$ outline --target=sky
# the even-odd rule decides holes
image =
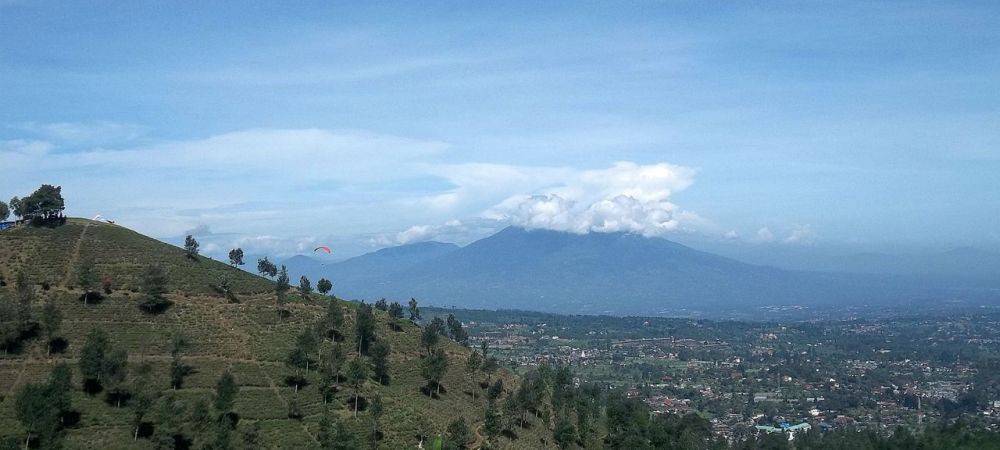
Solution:
[[[290,255],[325,243],[344,257],[386,246],[432,239],[466,243],[509,224],[579,233],[624,231],[682,240],[693,237],[745,245],[885,247],[1000,246],[1000,7],[997,2],[378,2],[99,2],[0,0],[0,198],[28,194],[41,183],[63,185],[70,216],[103,217],[161,239],[174,240],[191,232],[201,238],[205,252],[220,255],[237,245],[254,254]]]

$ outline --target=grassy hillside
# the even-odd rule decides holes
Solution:
[[[182,250],[113,225],[75,219],[58,228],[22,228],[0,232],[0,271],[8,285],[0,289],[1,301],[14,302],[13,280],[17,271],[25,271],[34,287],[33,311],[36,317],[46,301],[53,301],[64,317],[60,334],[69,343],[64,351],[48,355],[46,342],[39,336],[26,339],[20,347],[0,357],[0,436],[24,438],[25,432],[15,415],[15,394],[28,383],[41,383],[58,363],[69,363],[74,372],[73,409],[80,413],[79,422],[66,428],[66,448],[154,448],[150,439],[133,440],[133,404],[127,402],[120,407],[107,403],[105,393],[85,394],[77,364],[86,333],[97,327],[107,332],[113,345],[127,349],[131,377],[143,362],[152,366],[156,386],[190,406],[199,398],[212,399],[217,379],[228,369],[240,387],[234,410],[240,419],[230,447],[243,448],[240,433],[259,424],[262,448],[317,448],[318,423],[327,411],[361,436],[362,442],[371,442],[371,422],[367,411],[354,418],[347,404],[353,390],[345,384],[330,403],[325,405],[319,390],[320,373],[308,370],[309,385],[297,391],[284,382],[294,371],[284,364],[298,334],[318,321],[329,300],[319,296],[303,297],[293,292],[289,294],[288,317],[279,319],[271,282],[206,258],[195,261],[185,257]],[[445,339],[443,345],[450,362],[442,384],[448,390],[436,399],[422,394],[420,327],[405,320],[401,329],[393,332],[385,312],[376,310],[377,338],[391,345],[390,368],[391,382],[387,387],[369,379],[360,390],[367,399],[379,393],[385,404],[379,448],[413,448],[420,434],[440,434],[456,417],[464,417],[476,437],[469,445],[476,446],[483,441],[478,437],[485,404],[477,383],[478,378],[464,372],[469,350]],[[153,261],[165,265],[169,274],[171,307],[158,316],[145,313],[136,306],[141,295],[136,292],[140,272]],[[116,290],[99,303],[84,305],[74,284],[80,260],[92,258],[100,274],[113,277]],[[169,389],[170,341],[177,333],[186,336],[192,345],[182,355],[183,361],[194,368],[180,389]],[[516,440],[500,437],[497,447],[538,448],[551,445],[551,432],[541,423],[520,432]],[[349,361],[352,357],[355,304],[344,302],[346,321],[343,327]],[[228,278],[239,302],[231,302],[209,287],[223,276]],[[303,418],[289,419],[289,403],[300,405]],[[330,352],[333,342],[323,339],[320,353]],[[517,383],[507,372],[501,371],[509,387]]]

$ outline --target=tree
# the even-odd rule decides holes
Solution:
[[[436,328],[435,324],[433,322],[424,327],[421,334],[421,344],[425,347],[428,354],[430,354],[434,346],[436,346],[439,341],[440,335]]]
[[[137,368],[136,373],[132,380],[132,385],[131,390],[133,402],[133,413],[134,441],[138,439],[139,430],[142,424],[158,400],[161,394],[153,378],[152,369],[150,363],[143,363]]]
[[[23,218],[24,214],[24,209],[23,211],[24,206],[23,201],[16,196],[13,196],[9,202],[9,207],[14,216],[18,218]]]
[[[565,449],[571,447],[577,438],[576,428],[565,413],[562,413],[556,423],[555,430],[553,431],[555,443],[562,449]]]
[[[446,430],[446,435],[445,448],[452,449],[462,449],[466,448],[466,444],[471,440],[471,434],[468,426],[463,418],[459,417],[449,424]]]
[[[199,253],[199,249],[200,245],[196,239],[191,235],[187,235],[185,239],[184,249],[187,257],[196,260]]]
[[[191,368],[183,363],[181,359],[181,353],[190,345],[187,339],[182,333],[176,333],[172,336],[170,349],[171,357],[171,365],[170,369],[171,387],[176,390],[182,386],[185,377],[191,372]]]
[[[468,345],[468,334],[461,323],[453,314],[449,314],[447,318],[447,324],[449,336],[455,341],[464,345]]]
[[[164,297],[167,291],[168,276],[166,270],[161,264],[152,264],[146,268],[142,278],[141,290],[144,295],[144,299],[139,305],[146,313],[157,314],[164,311],[172,303]]]
[[[175,448],[175,436],[180,436],[184,431],[183,424],[188,415],[186,410],[185,403],[176,399],[173,395],[164,395],[157,404],[154,413],[154,420],[156,424],[154,431],[153,439],[157,448],[166,449],[171,449]]]
[[[282,314],[282,308],[286,300],[287,293],[290,288],[289,279],[286,266],[282,264],[275,286],[276,302],[276,306],[278,309],[279,319]]]
[[[60,310],[56,305],[51,296],[44,306],[41,313],[40,322],[43,331],[46,337],[46,342],[47,354],[50,354],[53,341],[55,340],[61,327],[62,319],[62,314]]]
[[[361,447],[358,436],[347,428],[341,420],[332,421],[328,415],[324,415],[319,424],[319,433],[317,437],[321,448],[325,450],[355,450]]]
[[[240,248],[235,248],[230,251],[228,255],[230,263],[233,267],[244,265],[244,251]]]
[[[487,398],[491,401],[497,400],[503,393],[504,389],[502,378],[498,378],[489,388],[487,391]]]
[[[59,416],[62,423],[62,417],[72,410],[72,393],[73,389],[72,380],[72,369],[65,363],[60,363],[53,368],[49,375],[48,385],[50,405]]]
[[[232,374],[228,370],[223,373],[216,385],[216,395],[214,405],[215,409],[220,415],[224,415],[228,413],[232,410],[239,387],[236,383]]]
[[[399,303],[394,301],[389,306],[388,310],[389,316],[394,320],[392,321],[397,321],[403,317],[403,308]]]
[[[338,300],[331,298],[327,304],[325,314],[320,325],[326,335],[330,337],[334,337],[340,332],[340,328],[343,324],[344,320],[344,314],[342,306]]]
[[[369,410],[372,420],[372,447],[377,448],[379,428],[379,421],[384,411],[382,396],[376,393],[373,397]]]
[[[412,321],[416,321],[421,318],[417,300],[412,297],[409,302],[409,319]]]
[[[260,421],[256,421],[244,428],[243,435],[243,446],[244,450],[257,450],[262,447],[261,440],[261,432]]]
[[[65,207],[65,203],[61,193],[61,187],[44,184],[29,196],[19,200],[16,197],[10,201],[13,208],[16,202],[15,214],[26,219],[32,219],[36,218],[43,219],[54,218],[60,216]]]
[[[496,407],[495,402],[491,400],[488,403],[484,415],[484,419],[483,430],[489,440],[493,440],[500,434],[502,427],[500,417]]]
[[[40,384],[27,384],[18,392],[15,402],[15,410],[17,418],[27,432],[24,445],[27,450],[32,436],[37,436],[44,445],[52,442],[58,440],[59,420],[51,404],[49,396],[50,392],[47,386]],[[44,448],[50,445],[45,445]]]
[[[428,383],[429,387],[435,388],[438,395],[440,395],[441,381],[446,371],[448,363],[446,354],[443,349],[439,349],[427,355],[423,360],[421,366],[421,371],[422,375]]]
[[[375,304],[375,309],[377,309],[381,311],[387,311],[388,309],[388,303],[386,299],[384,298],[380,298]]]
[[[317,283],[316,287],[319,292],[324,295],[328,294],[332,289],[333,285],[329,280],[325,278],[321,278]]]
[[[81,259],[77,269],[77,281],[81,289],[84,289],[83,299],[86,306],[93,295],[98,282],[98,277],[94,267],[94,262],[92,258],[87,257]]]
[[[385,385],[389,385],[389,357],[391,350],[390,345],[382,341],[378,341],[370,348],[370,354],[373,366],[374,375],[380,384]]]
[[[467,360],[466,365],[466,371],[470,376],[471,378],[475,378],[476,372],[477,374],[482,364],[482,359],[477,351],[472,350]],[[473,388],[473,397],[475,400],[477,390]]]
[[[321,360],[323,375],[322,385],[320,387],[321,394],[324,399],[324,403],[331,401],[336,391],[336,385],[338,384],[342,368],[346,357],[343,348],[340,343],[334,343],[332,350],[328,353],[324,354]]]
[[[124,384],[128,376],[127,353],[124,349],[116,348],[110,351],[104,360],[101,377],[102,383],[107,385],[108,389],[108,397],[114,399],[116,403],[116,407],[121,407],[121,399],[126,396],[127,390]]]
[[[366,304],[362,304],[357,308],[356,319],[356,337],[359,355],[367,355],[369,348],[374,341],[375,337],[375,320],[371,305]]]
[[[80,372],[85,381],[92,381],[100,383],[103,377],[106,355],[111,347],[106,334],[102,329],[94,328],[89,331],[85,339],[78,362]]]
[[[19,333],[24,333],[32,330],[35,326],[32,321],[33,314],[32,311],[32,305],[35,295],[35,286],[29,282],[26,274],[21,270],[15,277],[15,289],[17,301],[17,305],[16,314]]]
[[[258,271],[261,275],[273,278],[278,272],[277,267],[266,257],[262,259],[258,259],[258,263],[257,265]]]
[[[286,362],[289,366],[300,369],[309,370],[313,357],[319,348],[319,343],[312,329],[307,327],[303,332],[298,335],[295,346],[289,355]]]
[[[356,357],[348,364],[347,373],[347,379],[354,391],[354,395],[355,399],[354,404],[354,416],[357,417],[360,389],[364,382],[368,377],[367,365],[365,363],[360,357]]]
[[[3,290],[0,290],[0,344],[4,349],[5,356],[9,350],[16,347],[20,340],[20,325],[16,319],[17,313],[17,308],[8,299]]]
[[[312,292],[312,287],[310,281],[305,275],[300,277],[299,286],[299,291],[302,296],[307,298]]]
[[[10,209],[8,205],[4,202],[0,200],[0,221],[5,221],[9,218],[10,214]]]

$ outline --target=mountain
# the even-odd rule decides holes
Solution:
[[[228,370],[239,386],[233,410],[238,421],[230,439],[233,445],[243,449],[242,434],[259,426],[259,448],[318,448],[319,422],[327,412],[366,442],[372,442],[372,421],[365,409],[355,419],[349,405],[354,391],[346,382],[338,383],[336,392],[327,403],[319,392],[324,382],[314,363],[309,370],[293,369],[286,364],[299,336],[319,321],[331,300],[327,297],[289,293],[287,305],[277,308],[273,282],[204,257],[188,258],[183,250],[118,226],[74,218],[55,228],[17,227],[0,233],[0,330],[10,330],[16,318],[5,313],[16,307],[22,291],[13,287],[20,272],[26,275],[32,296],[30,315],[20,333],[0,335],[0,442],[24,442],[27,433],[15,413],[18,394],[29,384],[44,382],[56,364],[67,363],[73,372],[72,405],[65,433],[65,448],[155,448],[148,434],[171,422],[193,449],[215,438],[215,424],[203,429],[201,421],[189,415],[200,398],[212,404],[217,380]],[[384,403],[379,448],[414,448],[421,437],[442,434],[451,421],[463,417],[479,444],[485,403],[478,377],[464,371],[470,350],[443,337],[440,345],[449,357],[440,395],[425,396],[421,365],[420,327],[405,319],[396,326],[384,311],[374,310],[376,339],[390,346],[388,385],[369,378],[361,385],[360,396],[369,400],[378,394]],[[86,335],[96,328],[106,332],[110,346],[127,350],[128,375],[122,386],[130,393],[143,363],[151,366],[151,385],[163,394],[143,421],[138,440],[133,440],[136,403],[126,396],[119,407],[105,391],[86,393],[77,366]],[[157,315],[139,309],[141,273],[153,263],[166,268],[169,307]],[[516,442],[500,436],[495,443],[499,448],[551,447],[552,435],[538,418],[531,427],[519,431]],[[112,279],[112,293],[84,304],[77,274],[93,260],[96,274]],[[182,363],[192,368],[179,389],[171,389],[171,341],[182,334],[190,345],[180,353]],[[38,327],[43,306],[51,304],[64,318],[57,333],[59,345],[50,347]],[[355,358],[355,303],[335,299],[345,310],[345,322],[339,329],[348,360]],[[313,358],[315,364],[334,347],[331,339],[323,337]],[[519,381],[504,369],[496,373],[511,390]],[[163,415],[162,407],[176,401],[184,407],[182,413]],[[307,381],[299,390],[289,383],[299,374]],[[217,292],[222,279],[231,287],[230,296]],[[289,418],[297,408],[302,418]]]
[[[419,298],[436,305],[472,308],[511,308],[551,312],[676,315],[681,314],[713,315],[772,307],[836,308],[842,305],[887,304],[965,295],[944,286],[911,277],[794,271],[750,264],[698,250],[667,240],[624,233],[601,233],[577,234],[511,227],[461,248],[443,248],[437,256],[423,254],[409,246],[387,249],[329,266],[324,273],[332,277],[338,293],[353,298]],[[419,258],[387,258],[381,255],[412,252],[423,255]]]
[[[282,261],[287,267],[294,280],[303,274],[312,280],[317,280],[324,277],[333,280],[354,280],[355,284],[367,279],[377,283],[377,275],[400,268],[411,267],[459,249],[456,244],[429,241],[386,248],[336,263],[325,264],[313,258],[302,255],[297,255]]]

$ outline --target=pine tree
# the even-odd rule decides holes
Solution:
[[[196,260],[199,253],[199,249],[200,245],[196,239],[191,235],[186,235],[184,247],[186,256],[191,259]]]
[[[371,305],[362,304],[357,308],[356,319],[356,336],[358,352],[362,355],[367,355],[369,349],[375,338],[375,320]]]
[[[307,298],[312,292],[312,287],[310,281],[305,275],[300,277],[299,288],[300,293],[303,297]]]
[[[412,297],[409,302],[409,319],[415,322],[421,318],[417,300]]]
[[[228,370],[223,373],[216,385],[216,395],[214,405],[216,410],[220,415],[224,415],[228,413],[232,410],[239,387],[236,383],[232,374]]]
[[[359,397],[360,397],[360,389],[364,382],[368,376],[367,366],[360,357],[355,357],[349,364],[347,370],[347,377],[348,381],[352,386],[355,395],[354,408],[354,416],[357,417]]]
[[[46,344],[47,354],[50,354],[52,345],[58,335],[62,322],[62,314],[60,310],[56,305],[51,296],[43,308],[41,313],[40,322],[43,331],[46,337]]]
[[[276,305],[279,317],[281,319],[283,312],[282,308],[286,301],[286,297],[287,293],[290,288],[288,275],[286,266],[282,265],[275,285]]]
[[[429,386],[436,388],[437,395],[440,395],[441,381],[446,371],[448,363],[446,354],[443,349],[439,349],[427,355],[423,360],[421,366],[421,372],[423,376],[427,381]]]
[[[385,385],[389,385],[389,357],[391,350],[389,344],[381,341],[379,341],[374,344],[370,350],[370,354],[373,366],[374,375],[380,384]]]

